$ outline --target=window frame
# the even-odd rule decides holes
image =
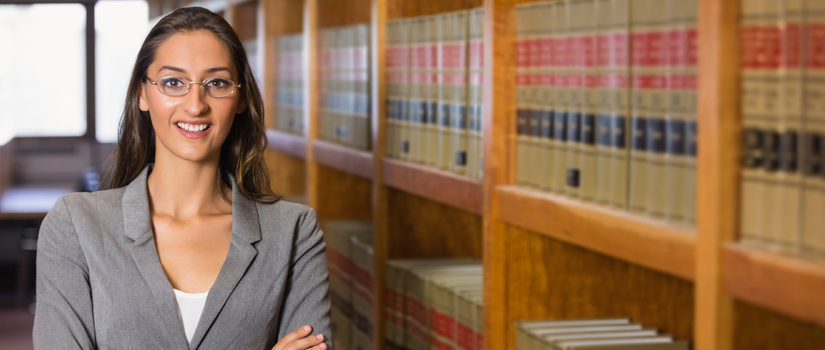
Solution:
[[[86,92],[86,130],[84,134],[79,136],[15,136],[14,139],[37,140],[85,140],[93,144],[99,144],[96,137],[96,88],[95,84],[96,74],[96,59],[95,22],[95,7],[99,0],[8,0],[3,2],[3,5],[24,5],[47,4],[78,4],[83,5],[86,11],[85,42]]]

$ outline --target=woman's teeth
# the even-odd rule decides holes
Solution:
[[[192,132],[199,132],[208,129],[210,125],[208,124],[191,124],[179,122],[176,124],[179,128]]]

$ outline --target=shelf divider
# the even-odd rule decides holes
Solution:
[[[407,162],[386,158],[382,160],[383,174],[383,183],[391,187],[480,215],[482,210],[482,184],[469,178]]]
[[[503,221],[565,242],[573,244],[616,258],[692,281],[694,276],[696,238],[693,229],[639,216],[628,213],[547,193],[543,193],[513,185],[498,187],[500,215]]]
[[[306,138],[302,136],[288,133],[272,129],[267,130],[268,148],[297,158],[306,159]]]
[[[722,256],[722,270],[724,290],[733,296],[760,306],[803,320],[816,323],[820,326],[825,326],[825,277],[825,264],[821,261],[810,261],[744,246],[734,243],[730,243],[724,246]]]
[[[372,179],[373,175],[373,157],[372,153],[358,150],[321,140],[314,140],[312,143],[312,150],[316,162],[322,165],[351,174],[359,176],[368,179]]]

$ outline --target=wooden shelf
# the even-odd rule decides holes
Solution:
[[[312,150],[316,162],[321,164],[341,171],[368,179],[372,179],[373,175],[373,157],[372,153],[367,152],[320,140],[314,140],[312,143]]]
[[[383,159],[382,164],[384,177],[383,183],[391,187],[445,204],[476,214],[480,215],[482,211],[482,184],[471,179],[454,174],[410,163],[392,159]]]
[[[281,131],[271,129],[267,130],[268,148],[286,154],[299,158],[306,159],[306,138],[302,136],[283,132]]]
[[[825,326],[825,264],[777,254],[733,243],[724,246],[722,253],[722,282],[725,290],[733,296],[760,306],[807,321],[816,323],[821,326]]]
[[[543,193],[511,185],[497,187],[501,220],[509,224],[539,233],[607,255],[692,281],[694,277],[695,251],[696,240],[694,232],[689,228],[637,216],[627,213],[546,193]]]

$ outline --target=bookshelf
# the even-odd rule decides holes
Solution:
[[[626,316],[692,342],[693,349],[820,349],[825,347],[825,263],[745,247],[737,243],[739,212],[741,118],[739,108],[739,1],[699,0],[698,75],[699,140],[696,226],[683,226],[515,186],[515,6],[531,0],[265,0],[249,1],[225,0],[207,2],[212,10],[227,11],[232,21],[255,21],[256,34],[263,43],[264,86],[268,127],[273,128],[277,117],[273,94],[276,82],[274,37],[302,32],[305,36],[306,98],[304,117],[309,132],[304,136],[269,130],[267,159],[275,189],[284,195],[305,194],[322,219],[372,219],[374,226],[376,320],[382,320],[384,264],[387,259],[433,257],[475,257],[485,261],[485,349],[514,349],[514,321],[522,319]],[[481,182],[386,157],[385,82],[385,25],[388,20],[441,13],[484,6],[484,177]],[[318,62],[316,58],[319,29],[370,22],[372,151],[365,152],[318,140]],[[383,324],[379,321],[375,327],[376,344],[383,344]]]

